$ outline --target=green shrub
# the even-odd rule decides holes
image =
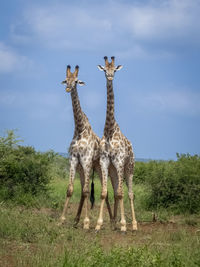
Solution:
[[[150,176],[150,175],[155,168],[156,165],[160,163],[159,161],[150,161],[148,162],[136,162],[134,170],[134,173],[133,182],[137,184],[146,183]]]
[[[49,167],[54,157],[54,153],[50,152],[44,153],[36,152],[33,147],[27,147],[18,145],[18,141],[15,136],[13,131],[8,131],[7,136],[0,138],[0,196],[2,200],[11,199],[24,194],[31,195],[37,195],[43,192],[44,194],[47,190],[50,177],[48,173]]]
[[[170,208],[178,213],[183,212],[196,213],[200,211],[200,157],[196,155],[192,156],[188,154],[181,155],[177,154],[177,161],[155,162],[147,163],[146,170],[148,173],[145,177],[145,182],[149,185],[151,189],[151,193],[148,204],[149,208],[157,208],[161,207],[166,208]]]
[[[58,154],[54,154],[53,160],[51,162],[49,169],[49,175],[52,179],[56,180],[57,179],[65,179],[66,181],[69,171],[69,159],[62,156]]]

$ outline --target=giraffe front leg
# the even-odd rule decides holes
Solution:
[[[89,185],[90,173],[92,165],[92,159],[90,159],[86,161],[82,161],[81,160],[84,173],[85,180],[84,181],[83,194],[84,198],[85,210],[85,216],[83,226],[84,229],[89,229],[90,221],[88,213],[89,213],[89,208],[88,210],[89,204],[88,206],[89,198],[89,194],[90,190],[89,189]]]
[[[60,218],[60,223],[58,224],[62,224],[66,219],[65,215],[66,213],[69,201],[73,193],[73,186],[74,180],[76,169],[78,163],[78,159],[75,157],[74,156],[71,160],[70,165],[69,185],[68,186],[66,195],[66,199],[63,210],[62,214]]]
[[[137,230],[137,223],[135,215],[134,206],[134,196],[132,186],[133,186],[132,183],[132,176],[133,176],[132,174],[128,174],[127,176],[127,180],[125,181],[127,181],[128,193],[131,209],[132,217],[132,230],[135,231]]]
[[[96,229],[95,227],[96,232],[98,232],[103,224],[103,211],[105,200],[107,196],[107,188],[108,172],[109,162],[109,158],[104,157],[100,159],[100,163],[102,172],[102,187],[101,198],[100,211],[99,216],[97,222]]]
[[[88,230],[90,225],[90,221],[88,213],[88,198],[89,200],[88,195],[85,199],[85,215],[83,229],[84,229]]]
[[[107,207],[110,219],[111,225],[113,222],[113,217],[111,207],[109,201],[108,194],[107,192],[106,201],[105,199]],[[99,176],[101,183],[101,187],[102,185],[102,175],[100,166],[99,165],[96,169],[97,172]]]
[[[121,197],[119,201],[120,203],[121,217],[121,222],[120,220],[121,226],[121,232],[126,232],[126,223],[124,211],[124,207],[123,196],[122,199]]]
[[[126,232],[126,223],[124,211],[124,207],[123,196],[124,196],[123,191],[123,185],[124,169],[124,165],[119,165],[117,159],[114,163],[115,168],[116,167],[118,182],[118,187],[116,193],[116,214],[117,212],[117,204],[118,206],[117,200],[119,201],[120,205],[121,219],[120,224],[121,222],[121,232]]]

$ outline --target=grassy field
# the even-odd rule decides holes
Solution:
[[[116,231],[111,230],[108,215],[105,207],[105,219],[102,231],[96,234],[94,230],[97,219],[99,208],[100,185],[98,180],[95,178],[95,196],[96,200],[94,209],[90,213],[90,217],[91,221],[90,230],[86,231],[82,229],[83,214],[77,229],[73,228],[73,222],[76,212],[80,195],[80,186],[78,178],[75,181],[75,188],[74,192],[67,215],[67,222],[61,226],[57,225],[64,201],[67,184],[66,180],[57,178],[51,182],[51,197],[48,199],[45,198],[35,199],[35,202],[28,207],[23,205],[19,206],[12,202],[4,202],[0,203],[0,266],[66,266],[140,266],[200,266],[200,216],[196,215],[178,215],[174,216],[164,210],[156,210],[157,222],[152,222],[152,211],[147,211],[145,205],[145,198],[148,198],[148,188],[143,185],[134,185],[134,191],[136,196],[135,200],[136,214],[138,222],[138,232],[131,232],[131,217],[126,188],[125,191],[125,204],[126,218],[128,225],[128,230],[126,235],[120,233],[120,224]],[[113,205],[113,196],[111,187],[109,183],[109,196],[111,204]]]

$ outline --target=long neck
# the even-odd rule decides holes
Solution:
[[[104,130],[104,134],[108,132],[109,130],[113,130],[112,129],[115,124],[114,109],[114,99],[113,84],[112,80],[108,80],[107,78],[107,103],[106,120]]]
[[[83,131],[85,127],[84,126],[84,116],[85,118],[83,111],[81,109],[80,103],[78,95],[76,85],[71,92],[71,96],[73,109],[75,125],[75,131],[78,131],[79,133]]]

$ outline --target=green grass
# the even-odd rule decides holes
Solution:
[[[75,216],[78,203],[80,196],[80,183],[79,179],[75,179],[74,193],[67,214],[67,220],[65,224],[59,227],[57,224],[64,202],[67,185],[67,180],[60,179],[56,178],[51,184],[51,193],[48,199],[42,198],[38,199],[39,204],[32,206],[18,206],[11,202],[0,202],[0,266],[64,266],[111,266],[160,266],[200,266],[200,219],[198,215],[186,216],[174,216],[164,210],[157,210],[156,213],[159,221],[153,224],[151,211],[146,211],[145,198],[148,198],[148,188],[143,185],[134,185],[136,217],[139,222],[139,228],[137,232],[131,233],[131,216],[128,198],[126,188],[125,191],[125,208],[128,230],[126,235],[122,235],[119,230],[119,222],[117,231],[112,231],[109,222],[108,214],[105,207],[104,218],[104,223],[101,233],[95,234],[94,230],[99,211],[100,195],[100,182],[95,178],[95,196],[96,200],[94,210],[90,211],[91,226],[89,231],[83,231],[82,226],[84,214],[84,209],[78,229],[73,229],[73,220]],[[109,184],[109,196],[111,204],[113,205],[113,195],[110,183]]]
[[[137,233],[131,233],[129,230],[126,235],[122,235],[119,231],[111,231],[107,224],[97,236],[94,232],[94,228],[88,231],[84,231],[81,226],[76,229],[72,228],[72,218],[62,227],[57,226],[57,219],[59,214],[55,210],[47,209],[24,209],[20,207],[10,207],[5,204],[1,205],[0,222],[0,266],[199,266],[200,261],[198,231],[190,226],[163,224],[141,224]]]

